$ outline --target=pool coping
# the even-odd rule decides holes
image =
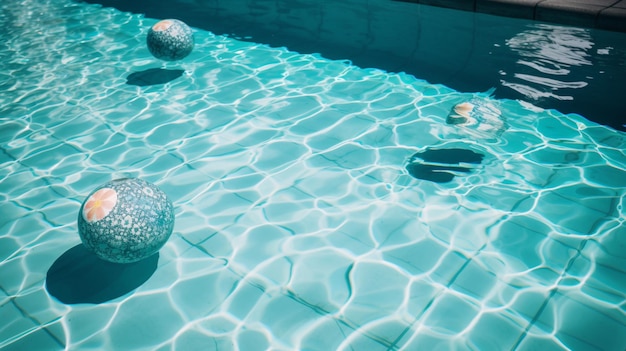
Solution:
[[[428,5],[509,17],[541,21],[621,32],[626,32],[626,0],[397,0],[399,1],[416,3]]]

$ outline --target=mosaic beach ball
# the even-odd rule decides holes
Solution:
[[[167,61],[174,61],[179,60],[189,55],[193,49],[194,45],[194,37],[191,28],[181,21],[174,19],[167,19],[159,22],[152,26],[147,35],[147,46],[152,55],[159,59]]]
[[[81,206],[78,217],[78,226],[79,234],[84,245],[102,259],[117,263],[129,263],[139,261],[150,256],[159,250],[168,240],[173,230],[174,222],[173,206],[165,194],[155,185],[140,179],[132,178],[124,178],[105,183],[94,190],[86,199]]]

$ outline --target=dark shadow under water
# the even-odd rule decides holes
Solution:
[[[479,164],[483,161],[484,155],[470,150],[457,148],[452,148],[448,149],[428,149],[425,151],[414,154],[407,165],[406,168],[409,174],[415,178],[440,183],[444,183],[452,181],[454,177],[461,173],[470,173],[473,169],[472,167],[462,166],[461,163],[468,164]]]
[[[124,295],[134,290],[148,280],[156,270],[159,256],[158,252],[141,261],[125,264],[114,263],[102,260],[80,244],[68,250],[56,260],[47,272],[46,289],[50,294],[63,303],[68,304],[90,303],[97,304],[109,301]]]
[[[448,9],[391,0],[371,0],[356,7],[354,2],[309,0],[260,0],[256,1],[240,0],[219,1],[215,0],[83,0],[157,19],[177,18],[192,26],[238,39],[287,48],[300,53],[318,53],[329,59],[346,59],[363,68],[377,68],[391,72],[405,72],[435,84],[443,84],[461,92],[483,92],[495,87],[495,97],[524,100],[544,108],[552,108],[564,113],[576,113],[596,122],[626,132],[626,104],[622,96],[623,84],[626,79],[626,34],[564,26]]]
[[[145,70],[131,73],[127,78],[127,84],[131,85],[142,86],[146,86],[164,84],[168,82],[172,81],[180,77],[185,71],[181,69],[171,69],[153,68]]]

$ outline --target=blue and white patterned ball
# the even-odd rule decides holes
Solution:
[[[174,225],[174,215],[172,203],[162,191],[155,185],[140,179],[132,178],[124,178],[105,183],[94,190],[83,203],[80,209],[78,217],[78,226],[79,234],[84,245],[102,259],[117,263],[129,263],[139,261],[150,256],[162,248],[171,235]]]
[[[167,61],[174,61],[179,60],[189,55],[193,49],[194,45],[194,37],[191,28],[181,21],[174,19],[167,19],[159,22],[152,26],[147,35],[147,46],[152,55],[159,59]]]

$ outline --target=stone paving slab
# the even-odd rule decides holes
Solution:
[[[590,28],[595,28],[614,31],[626,32],[626,0],[398,0],[400,1],[418,3],[422,4],[490,14],[509,17],[522,18]]]

